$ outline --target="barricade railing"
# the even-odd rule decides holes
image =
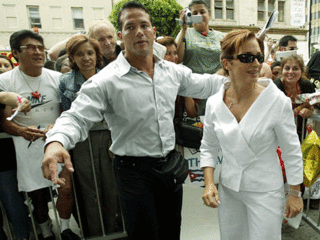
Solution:
[[[77,193],[74,180],[72,177],[73,191],[75,200],[75,204],[78,217],[78,223],[80,231],[80,235],[81,239],[102,240],[114,239],[123,238],[127,236],[125,229],[124,220],[121,214],[122,221],[123,231],[111,233],[106,233],[105,228],[105,224],[103,218],[101,199],[99,192],[93,156],[92,143],[91,144],[90,133],[88,139],[89,144],[90,158],[94,179],[95,190],[97,194],[97,203],[99,211],[99,216],[101,227],[102,236],[85,237],[84,235],[82,223],[81,219],[86,216],[82,216],[80,211],[78,202],[81,197]],[[318,216],[316,220],[310,217],[310,206],[311,186],[308,190],[307,206],[302,215],[302,219],[316,231],[320,234],[320,208],[318,211]],[[34,218],[32,214],[32,203],[27,193],[24,193],[25,198],[27,206],[29,211],[31,222],[32,228],[31,230],[33,234],[31,239],[39,239],[37,232],[38,227]],[[53,196],[52,191],[50,191],[50,196],[53,208],[54,217],[53,224],[57,229],[58,234],[54,233],[57,239],[61,240],[59,219],[56,207],[56,197]],[[11,229],[9,221],[6,216],[5,210],[0,201],[0,207],[2,211],[4,218],[4,225],[6,229],[6,233],[8,234],[8,239],[14,240],[14,234]],[[306,120],[302,120],[302,126],[301,143],[304,139],[306,128]],[[310,118],[317,122],[320,122],[320,114],[313,114]],[[5,138],[11,138],[11,135],[4,133],[0,133],[0,139]]]
[[[302,214],[302,219],[311,227],[318,233],[320,234],[320,207],[319,210],[317,212],[318,216],[317,219],[311,218],[310,215],[310,201],[312,185],[308,189],[307,207]],[[305,134],[306,128],[306,119],[304,119],[302,123],[302,129],[301,142],[303,142]],[[320,114],[314,114],[310,117],[312,119],[316,122],[320,123]],[[305,192],[304,196],[306,194]],[[320,159],[319,160],[320,162]]]
[[[79,229],[75,229],[80,232],[80,238],[83,239],[99,240],[118,239],[127,237],[125,230],[124,220],[120,210],[121,225],[121,230],[117,231],[118,232],[107,233],[105,229],[105,225],[104,216],[102,210],[103,207],[101,201],[101,197],[99,193],[98,185],[93,156],[93,152],[92,145],[89,132],[88,142],[89,144],[90,158],[93,175],[93,179],[96,193],[96,198],[97,206],[99,210],[99,216],[96,216],[99,218],[101,227],[101,235],[97,236],[85,236],[81,219],[87,217],[82,215],[80,209],[79,204],[79,200],[82,196],[78,195],[75,185],[75,181],[73,177],[72,178],[73,191],[75,202],[75,207],[76,209]],[[62,240],[60,232],[60,228],[58,212],[56,206],[57,197],[53,195],[53,191],[51,187],[50,196],[51,200],[54,219],[52,219],[53,231],[55,234],[56,239]],[[34,239],[39,240],[38,232],[39,232],[37,224],[32,214],[33,208],[31,199],[28,195],[28,193],[24,192],[25,202],[27,206],[30,218],[30,222],[32,227],[31,232],[29,239]],[[14,240],[14,234],[11,229],[9,221],[5,213],[5,211],[0,201],[0,207],[3,213],[4,221],[4,226],[9,239]],[[0,133],[0,138],[11,138],[11,135],[4,133]],[[119,207],[119,203],[118,205],[113,207]]]

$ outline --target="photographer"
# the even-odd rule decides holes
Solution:
[[[210,15],[208,7],[204,1],[200,0],[192,0],[189,6],[192,15],[200,15],[203,19],[201,23],[193,23],[193,28],[188,28],[186,22],[186,13],[187,9],[183,9],[180,13],[180,20],[184,23],[181,30],[176,39],[178,54],[178,63],[182,63],[191,69],[193,73],[206,73],[213,74],[221,67],[219,58],[221,52],[220,45],[220,41],[223,37],[222,33],[209,28]],[[203,116],[206,100],[200,100],[198,114]]]

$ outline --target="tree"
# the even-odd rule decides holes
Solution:
[[[157,36],[173,36],[173,37],[177,35],[181,28],[176,20],[180,17],[180,13],[182,6],[178,4],[176,0],[135,0],[145,5],[149,12],[153,20],[153,24],[157,31]],[[117,19],[117,15],[120,9],[124,3],[131,0],[121,0],[114,6],[109,18],[116,28],[118,29]]]

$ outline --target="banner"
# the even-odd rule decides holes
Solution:
[[[188,159],[189,165],[189,175],[186,180],[185,183],[195,185],[204,186],[204,176],[203,171],[200,167],[200,152],[194,149],[188,148],[184,148],[184,156],[187,161]],[[216,162],[217,163],[215,171],[215,177],[214,179],[215,183],[219,183],[219,175],[221,166],[223,159],[222,153],[220,149]]]
[[[19,65],[13,56],[11,52],[3,51],[0,50],[0,54],[3,55],[7,56],[13,63],[15,67]]]
[[[303,0],[292,0],[291,3],[291,25],[294,26],[303,26],[305,23],[305,1]]]

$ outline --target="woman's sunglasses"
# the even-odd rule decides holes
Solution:
[[[253,63],[255,59],[257,59],[259,63],[263,63],[264,61],[264,54],[259,54],[255,55],[250,53],[245,53],[247,54],[242,54],[231,57],[230,59],[238,59],[240,62],[245,63]]]

